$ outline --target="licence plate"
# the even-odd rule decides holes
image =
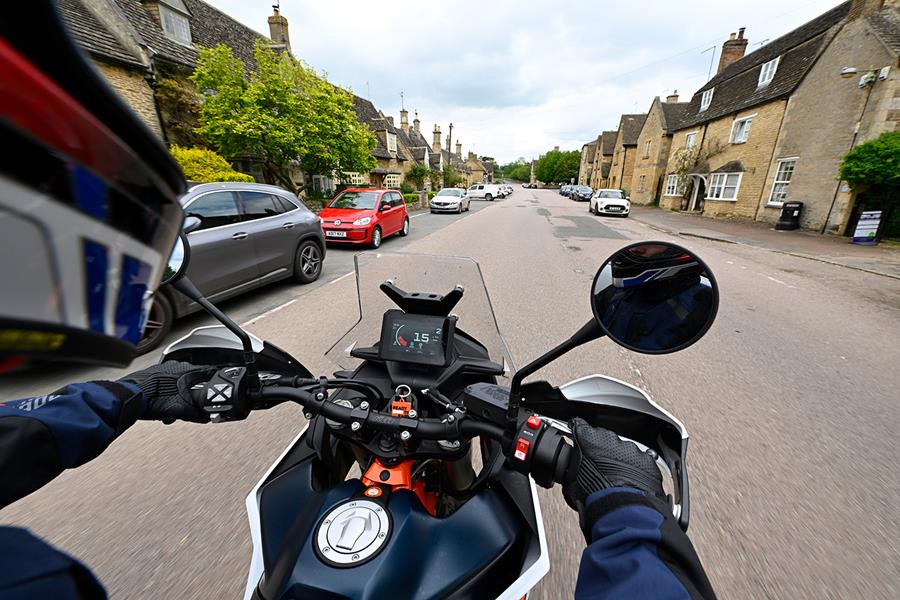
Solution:
[[[325,232],[326,237],[342,238],[346,238],[347,236],[347,232],[345,231],[337,231],[329,230]]]
[[[611,211],[622,211],[623,209],[622,207],[618,206],[608,206],[606,210]]]

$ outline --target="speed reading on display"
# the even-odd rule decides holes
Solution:
[[[445,332],[447,328],[446,319],[442,317],[408,314],[401,311],[388,311],[384,318],[380,351],[382,358],[395,361],[438,365],[444,363],[446,351]]]

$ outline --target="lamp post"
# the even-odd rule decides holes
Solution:
[[[452,158],[453,154],[451,148],[452,150],[452,138],[453,124],[452,121],[449,125],[448,144],[447,152],[448,154],[448,166],[452,171]],[[448,184],[448,180],[443,183],[447,186]]]

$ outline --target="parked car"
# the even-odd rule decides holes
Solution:
[[[432,213],[444,212],[461,213],[470,209],[470,199],[466,194],[466,190],[461,188],[443,188],[430,200],[430,209]]]
[[[496,184],[476,184],[469,187],[466,193],[470,199],[483,199],[488,201],[492,201],[496,198],[501,198],[503,197],[500,190],[500,186]]]
[[[588,186],[572,186],[569,192],[569,197],[576,201],[590,201],[593,195],[593,189]]]
[[[626,197],[622,191],[618,189],[598,189],[593,195],[590,200],[589,207],[589,212],[596,215],[604,214],[615,215],[620,215],[627,217],[630,211],[630,199]]]
[[[193,218],[194,227],[187,236],[191,253],[187,275],[202,293],[214,303],[272,282],[293,277],[298,283],[309,283],[319,278],[326,251],[326,246],[319,220],[295,195],[279,187],[252,183],[206,183],[193,186],[180,200],[188,219]],[[149,313],[144,335],[138,347],[139,352],[144,353],[156,348],[168,333],[175,319],[200,310],[200,306],[163,285],[154,297]]]
[[[355,245],[367,245],[373,248],[378,248],[386,237],[396,234],[407,236],[410,229],[410,220],[402,194],[396,190],[363,188],[364,189],[347,189],[334,198],[320,213],[319,217],[326,241],[332,243]]]
[[[506,194],[507,196],[512,194],[513,192],[514,191],[512,186],[507,184],[503,184],[505,185],[501,186],[505,188],[507,193]]]
[[[568,191],[571,186],[567,185],[564,185],[559,188],[558,192],[559,194],[564,196],[568,196]]]

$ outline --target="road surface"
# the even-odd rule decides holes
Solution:
[[[704,257],[717,276],[722,297],[718,320],[704,340],[677,355],[648,356],[631,353],[602,340],[579,349],[536,374],[557,384],[598,371],[640,386],[683,421],[690,432],[691,536],[721,598],[900,598],[900,506],[900,464],[893,446],[900,410],[896,371],[900,356],[900,281],[753,248],[687,238],[677,240],[633,220],[589,216],[586,203],[575,203],[551,191],[517,189],[511,197],[492,204],[476,203],[468,216],[423,215],[414,219],[410,238],[387,240],[382,249],[471,256],[480,261],[501,328],[519,365],[567,337],[592,316],[587,295],[596,268],[613,251],[632,240],[665,239],[679,242]],[[242,422],[216,426],[139,423],[92,463],[62,476],[32,496],[0,512],[1,522],[25,525],[91,565],[115,598],[234,598],[242,593],[251,551],[243,498],[304,423],[298,407],[282,406]],[[278,285],[224,305],[238,321],[302,359],[316,373],[329,367],[322,354],[356,319],[355,291],[351,251],[330,251],[322,280],[313,286]],[[532,597],[546,599],[571,598],[583,543],[574,515],[556,489],[541,493],[553,566]],[[3,398],[47,392],[69,381],[118,376],[114,369],[58,368],[1,382]],[[179,324],[180,333],[208,321],[197,316]],[[137,366],[155,361],[151,354]]]

